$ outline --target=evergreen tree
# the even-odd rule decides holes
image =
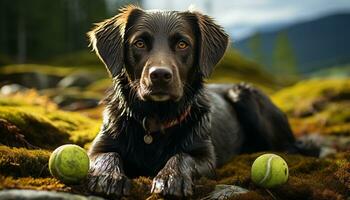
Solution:
[[[68,54],[77,51],[87,49],[88,41],[85,33],[90,30],[94,23],[109,17],[105,0],[56,0],[52,1],[46,0],[0,0],[0,56],[3,55],[10,57],[15,61],[20,63],[27,62],[31,62],[45,60],[64,54]]]
[[[249,44],[248,44],[250,49],[252,53],[252,56],[254,60],[255,61],[262,64],[266,64],[262,48],[262,42],[261,35],[258,33],[257,33],[253,35],[251,39],[249,39]]]
[[[290,43],[287,32],[283,31],[279,32],[276,38],[274,47],[273,58],[273,68],[276,73],[287,75],[294,76],[298,74],[296,59],[292,46]]]

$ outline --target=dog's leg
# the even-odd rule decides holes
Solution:
[[[88,177],[88,189],[92,192],[109,196],[116,196],[118,197],[124,195],[128,195],[130,190],[131,184],[130,180],[125,176],[121,166],[121,161],[118,154],[113,152],[108,153],[102,153],[97,155],[91,160],[90,169]]]
[[[190,156],[186,154],[177,154],[169,159],[165,166],[158,174],[153,180],[151,192],[154,193],[160,193],[164,195],[181,196],[192,196],[192,189],[193,185],[192,181],[192,177],[194,174],[195,160]]]
[[[88,177],[87,184],[88,188],[91,192],[108,196],[112,196],[119,197],[124,195],[128,195],[131,185],[130,181],[124,174],[122,168],[122,164],[120,158],[118,154],[114,152],[110,152],[108,153],[104,153],[96,154],[90,157],[90,169]]]
[[[185,153],[180,153],[171,157],[168,161],[164,167],[153,180],[151,192],[154,193],[159,193],[165,196],[190,197],[193,193],[193,179],[200,174],[202,175],[209,172],[213,171],[215,167],[213,160],[208,157],[206,160],[195,158]]]
[[[247,84],[242,83],[233,86],[227,93],[227,97],[231,102],[237,113],[238,119],[242,127],[246,137],[245,139],[244,152],[249,152],[269,150],[288,150],[294,146],[295,140],[287,119],[286,115],[275,106],[268,97],[258,90]]]
[[[119,154],[115,152],[114,145],[114,140],[106,134],[104,134],[105,129],[102,129],[98,136],[94,140],[89,151],[90,164],[90,168],[87,181],[87,187],[90,192],[110,197],[120,197],[124,195],[128,195],[131,185],[130,180],[126,177],[124,173],[122,160]]]

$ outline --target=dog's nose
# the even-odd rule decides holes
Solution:
[[[173,76],[172,70],[166,67],[151,67],[149,71],[150,80],[154,83],[157,82],[163,82],[167,83],[171,81]]]

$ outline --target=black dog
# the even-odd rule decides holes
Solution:
[[[113,85],[104,101],[106,106],[103,125],[90,150],[91,167],[88,182],[89,191],[106,195],[127,195],[130,188],[129,178],[139,176],[153,176],[152,193],[161,193],[165,195],[188,196],[192,194],[193,178],[203,175],[211,175],[215,168],[223,164],[238,153],[268,150],[286,150],[293,147],[295,141],[285,115],[261,92],[245,84],[211,85],[204,85],[204,79],[209,77],[215,66],[222,57],[228,45],[228,35],[211,18],[198,12],[145,11],[132,5],[121,10],[120,14],[101,23],[88,34],[94,49],[107,68],[113,78]]]

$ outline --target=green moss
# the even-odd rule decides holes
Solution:
[[[0,174],[9,176],[18,177],[23,177],[27,176],[36,177],[46,177],[50,175],[47,165],[50,156],[50,152],[45,150],[30,150],[23,148],[13,148],[5,146],[0,146]]]
[[[299,155],[293,155],[278,153],[280,155],[285,159],[289,166],[290,173],[290,177],[287,184],[281,186],[267,191],[254,185],[250,179],[250,167],[253,162],[261,153],[254,153],[256,154],[244,155],[240,155],[232,159],[228,164],[217,170],[218,180],[219,183],[232,184],[240,186],[249,189],[251,192],[232,198],[235,199],[316,199],[328,197],[333,197],[331,199],[335,197],[346,197],[348,195],[349,176],[349,161],[343,158],[348,158],[348,155],[344,153],[340,154],[328,159],[321,159],[310,157],[306,157]]]
[[[341,183],[341,184],[345,186],[345,189],[350,196],[350,163],[348,162],[345,163],[341,164],[338,170],[334,173],[335,179]]]
[[[54,88],[41,90],[40,93],[45,94],[43,95],[47,96],[51,98],[54,98],[61,95],[62,96],[63,96],[67,99],[75,99],[77,100],[82,99],[89,99],[87,98],[95,99],[99,99],[103,98],[103,93],[101,93],[89,90],[82,90],[81,88],[75,87],[70,87],[68,88]]]
[[[94,139],[98,132],[101,124],[101,120],[94,120],[81,115],[77,113],[69,112],[58,111],[47,114],[47,118],[52,121],[52,124],[56,127],[63,132],[67,132],[70,135],[69,140],[73,143],[83,146],[87,143],[92,141]]]
[[[29,83],[30,77],[33,79],[42,78],[47,78],[46,82],[50,83],[50,87],[54,87],[56,83],[66,76],[77,74],[88,74],[96,80],[106,78],[108,75],[107,70],[101,65],[85,66],[87,65],[75,65],[71,63],[70,65],[53,65],[31,64],[21,64],[7,65],[0,68],[0,80],[8,82],[16,82],[18,81],[23,84],[25,84],[20,81],[28,80],[25,83],[27,87],[36,87],[34,88],[41,87],[33,83]]]
[[[264,152],[260,153],[241,155],[235,157],[227,164],[217,170],[217,181],[203,178],[195,182],[195,188],[194,199],[198,199],[207,196],[214,188],[216,184],[232,184],[247,188],[250,192],[231,198],[232,199],[249,199],[253,200],[268,199],[284,199],[288,200],[297,199],[342,199],[349,195],[349,163],[346,159],[350,156],[344,153],[335,155],[332,159],[321,159],[310,157],[306,157],[299,155],[293,155],[278,153],[288,162],[290,173],[290,178],[286,184],[276,188],[267,190],[259,187],[252,183],[250,176],[250,168],[255,159]],[[149,196],[149,189],[151,183],[150,179],[140,178],[142,179],[134,179],[136,187],[133,191],[132,199],[144,199]],[[160,198],[159,196],[150,196],[150,200]]]
[[[217,181],[203,178],[195,182],[195,188],[194,199],[202,198],[212,192],[216,184],[231,184],[240,186],[249,189],[250,192],[231,198],[232,199],[250,199],[254,200],[267,199],[327,199],[342,199],[348,195],[349,175],[349,162],[343,159],[349,155],[340,154],[331,159],[321,159],[310,157],[306,157],[299,155],[293,155],[278,153],[288,162],[290,173],[290,178],[286,184],[276,188],[268,190],[259,187],[252,183],[250,176],[250,169],[251,165],[257,157],[264,152],[247,155],[240,155],[235,157],[227,164],[217,170]],[[142,179],[134,179],[135,183],[137,187],[133,190],[134,195],[129,199],[145,199],[149,194],[149,188],[151,183],[150,179],[140,178]],[[150,199],[156,199],[160,196],[151,196]]]
[[[31,105],[27,103],[22,100],[16,99],[11,99],[7,97],[1,97],[0,100],[0,106],[26,106]]]
[[[56,179],[52,178],[37,178],[27,177],[17,178],[1,176],[0,174],[0,190],[3,189],[22,189],[43,190],[52,190],[64,192],[70,192],[71,188],[68,187],[60,182]]]
[[[229,199],[230,200],[268,200],[273,199],[273,197],[269,198],[268,197],[264,197],[258,193],[254,191],[249,191],[249,192],[235,196]]]
[[[216,184],[232,184],[247,188],[250,192],[231,198],[234,199],[250,199],[254,200],[267,199],[342,199],[350,195],[349,191],[350,179],[350,166],[348,153],[341,153],[327,159],[322,159],[279,153],[288,163],[290,172],[290,176],[287,183],[277,188],[267,190],[259,187],[252,183],[250,179],[250,169],[251,165],[256,158],[264,152],[247,155],[240,155],[235,157],[227,164],[217,170],[217,179],[213,180],[202,178],[195,182],[195,192],[193,198],[198,199],[207,196],[214,188]],[[0,188],[22,188],[65,191],[86,194],[86,189],[82,186],[72,186],[68,187],[52,178],[41,178],[48,175],[47,166],[43,173],[39,169],[46,165],[49,152],[38,150],[29,150],[4,147],[0,147],[0,155],[8,155],[0,157],[0,170],[4,171],[2,167],[10,164],[3,164],[5,159],[9,163],[18,163],[5,170],[16,171],[22,175],[28,175],[28,174],[40,176],[40,178],[20,177],[14,178],[11,176],[0,176]],[[140,177],[133,180],[131,194],[127,199],[158,199],[163,197],[157,195],[150,195],[150,189],[152,181],[150,178]],[[28,171],[24,174],[20,169]],[[30,168],[30,165],[36,165],[36,167]],[[16,165],[22,166],[16,168]],[[39,158],[43,158],[41,162]],[[42,174],[38,175],[39,171]]]
[[[57,104],[55,103],[47,96],[40,94],[37,90],[33,89],[28,89],[30,90],[27,90],[9,95],[1,95],[0,93],[0,106],[41,106],[47,109],[57,109]]]
[[[221,184],[229,184],[238,185],[244,187],[248,187],[250,184],[250,168],[256,157],[255,154],[250,155],[246,154],[244,155],[237,156],[232,159],[230,163],[235,163],[233,164],[227,164],[217,170],[218,182]]]
[[[104,105],[98,105],[97,107],[93,108],[86,109],[79,111],[81,114],[90,118],[98,120],[102,118],[102,114],[104,109]]]
[[[301,135],[311,133],[317,133],[329,135],[350,135],[350,86],[350,79],[313,79],[303,81],[291,87],[288,87],[272,95],[273,100],[282,110],[286,112],[290,120],[293,130],[296,135]]]
[[[0,106],[0,118],[5,120],[18,128],[20,132],[30,144],[43,148],[53,149],[60,145],[67,143],[74,143],[83,146],[94,138],[98,132],[100,125],[100,121],[88,118],[78,113],[69,112],[65,112],[53,109],[48,110],[43,107],[37,106]],[[1,140],[5,138],[0,138],[1,144],[6,142]]]
[[[312,79],[298,82],[296,85],[283,89],[273,95],[272,98],[275,103],[286,112],[295,115],[301,115],[312,112],[316,109],[321,109],[323,105],[321,104],[330,101],[338,101],[348,99],[350,98],[350,79]]]
[[[7,74],[13,74],[26,73],[39,72],[44,74],[58,76],[62,76],[60,77],[66,76],[78,70],[71,67],[55,67],[47,65],[29,64],[21,64],[19,65],[10,65],[4,66],[0,68],[0,74],[6,75]]]
[[[0,109],[0,118],[5,120],[19,129],[19,131],[31,145],[43,148],[53,148],[61,144],[68,143],[69,141],[69,135],[67,131],[61,129],[53,124],[51,120],[45,115],[45,111],[40,107],[18,107],[2,106]],[[0,142],[3,143],[6,142],[1,140],[4,138],[0,138]]]
[[[96,92],[103,93],[112,85],[112,79],[110,78],[104,78],[106,79],[101,79],[93,83],[86,88],[87,90]]]
[[[150,190],[151,190],[152,180],[148,178],[144,177],[138,177],[140,178],[133,179],[132,184],[132,189],[131,189],[129,198],[132,199],[158,199],[154,197],[156,196],[151,197]]]

